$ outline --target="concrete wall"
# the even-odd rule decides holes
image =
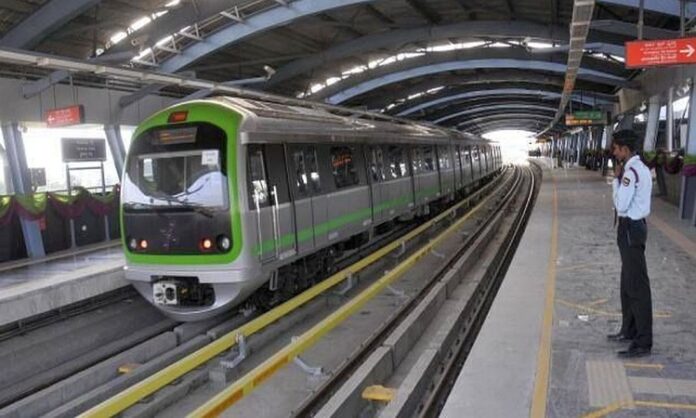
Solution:
[[[174,99],[156,96],[149,96],[125,109],[120,118],[114,120],[117,113],[119,99],[129,93],[111,90],[83,87],[72,87],[68,85],[57,85],[48,89],[41,94],[26,100],[22,95],[22,85],[25,81],[14,79],[0,78],[0,114],[4,121],[39,122],[43,121],[43,114],[48,109],[83,103],[85,110],[86,123],[96,123],[100,124],[115,123],[126,125],[137,125],[146,117],[173,102]]]

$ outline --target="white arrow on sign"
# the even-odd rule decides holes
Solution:
[[[691,57],[696,51],[696,50],[692,45],[688,44],[687,43],[687,48],[679,51],[681,53],[687,54],[686,55],[687,57]]]

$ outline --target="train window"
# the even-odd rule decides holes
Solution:
[[[318,166],[318,161],[316,153],[316,149],[313,147],[308,147],[305,151],[305,157],[306,167],[312,191],[315,193],[321,193],[321,187],[319,171]]]
[[[299,193],[303,195],[307,193],[309,188],[308,186],[309,180],[308,171],[306,167],[304,152],[302,149],[298,149],[291,152],[291,157],[293,162],[293,166],[295,171],[295,178],[296,188]]]
[[[368,159],[370,176],[373,182],[374,183],[379,182],[385,179],[384,166],[384,158],[382,150],[379,146],[374,146],[369,148],[369,155]]]
[[[331,147],[330,151],[333,176],[337,190],[343,188],[359,184],[359,179],[354,160],[354,148],[347,146],[341,146],[337,147]]]
[[[451,159],[448,148],[447,146],[438,146],[438,150],[439,164],[441,170],[448,170],[452,168],[451,163]]]
[[[433,146],[424,146],[423,149],[423,160],[422,169],[425,171],[436,171],[437,169],[436,165],[436,160],[435,151]]]
[[[249,146],[248,155],[249,198],[250,208],[264,207],[269,205],[269,198],[266,169],[265,165],[263,149],[259,146]]]
[[[414,175],[419,173],[423,171],[423,156],[422,149],[419,147],[414,147],[412,151],[412,168]]]
[[[386,147],[387,151],[388,169],[389,173],[393,179],[400,178],[408,175],[407,164],[407,156],[403,147],[391,145]]]
[[[459,169],[461,166],[461,149],[459,145],[455,145],[457,146],[454,146],[454,164],[455,168]]]
[[[289,157],[291,161],[295,185],[295,190],[299,198],[307,197],[311,193],[319,193],[321,190],[320,178],[318,170],[318,166],[315,147],[302,147],[294,146],[289,149]]]

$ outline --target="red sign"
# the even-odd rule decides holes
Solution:
[[[682,38],[678,39],[641,41],[625,42],[625,63],[627,68],[638,68],[696,63],[696,38]]]
[[[51,109],[46,112],[45,118],[46,122],[49,127],[56,127],[73,125],[83,123],[84,121],[84,109],[82,105],[77,105],[61,108]]]

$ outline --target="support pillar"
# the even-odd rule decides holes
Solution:
[[[674,148],[674,113],[673,109],[674,93],[674,87],[670,87],[668,91],[667,97],[666,134],[666,151],[671,152]],[[679,147],[677,144],[677,148]]]
[[[104,125],[104,129],[108,143],[112,156],[119,180],[122,180],[123,171],[126,152],[122,138],[121,133],[120,125]]]
[[[27,165],[25,149],[24,149],[22,136],[17,122],[11,122],[2,124],[2,131],[5,142],[10,169],[13,187],[15,194],[31,194],[31,176]],[[32,258],[36,258],[45,256],[45,250],[43,244],[42,237],[38,221],[30,221],[20,218],[20,221],[28,257]]]
[[[612,148],[613,128],[613,124],[610,119],[608,124],[604,126],[603,134],[602,149],[604,151],[613,149]],[[603,152],[602,163],[602,168],[601,172],[603,177],[606,177],[608,173],[608,167],[609,157],[605,156]]]
[[[691,225],[696,226],[696,177],[690,177],[682,176],[682,182],[680,200],[680,215],[681,219],[690,219]],[[690,94],[689,117],[687,135],[687,141],[685,145],[686,155],[696,156],[696,89],[693,85],[690,90]]]
[[[659,119],[661,99],[659,95],[649,98],[648,113],[645,135],[643,145],[643,151],[654,151],[657,139],[659,123]]]

